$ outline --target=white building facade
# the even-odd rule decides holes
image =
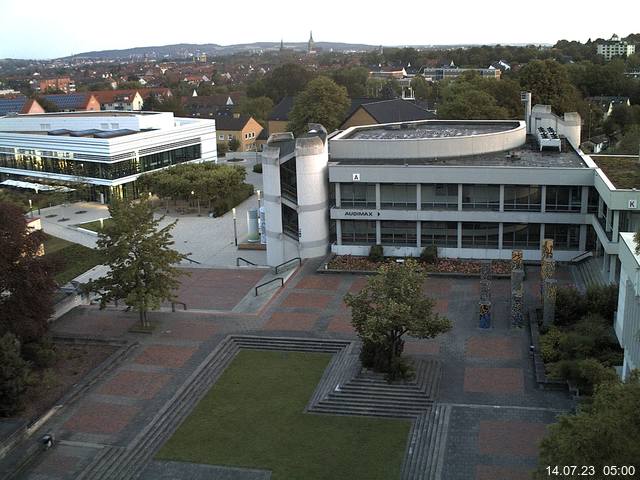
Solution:
[[[603,56],[607,60],[611,60],[613,57],[620,56],[626,57],[635,54],[635,45],[625,41],[621,41],[615,33],[609,40],[597,44],[597,54]]]
[[[97,201],[108,201],[112,196],[134,198],[138,196],[136,180],[140,175],[182,163],[217,161],[215,121],[186,118],[175,118],[171,112],[73,112],[9,116],[0,118],[0,178],[64,185],[83,184],[90,186],[89,199]]]

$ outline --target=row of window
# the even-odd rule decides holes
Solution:
[[[499,249],[500,223],[484,222],[461,222],[461,248],[480,248]],[[541,224],[532,224],[502,223],[502,248],[539,249],[541,240]],[[432,222],[422,221],[420,232],[422,246],[433,245],[452,248],[458,248],[458,222]],[[416,222],[406,221],[380,221],[380,236],[382,245],[417,246],[417,231]],[[341,220],[341,239],[343,245],[376,245],[376,221]],[[544,237],[554,239],[554,248],[561,250],[577,250],[579,246],[579,237],[580,225],[554,224],[545,224]]]
[[[460,201],[463,210],[499,211],[500,207],[500,185],[462,185],[462,195],[459,199],[458,184],[421,184],[421,209],[457,210]],[[504,211],[541,211],[542,203],[542,186],[534,186],[504,185]],[[380,209],[417,209],[417,191],[416,184],[380,184]],[[545,211],[580,212],[582,200],[582,186],[546,186]],[[376,208],[376,185],[371,183],[340,183],[340,208]],[[590,187],[588,199],[588,212],[593,213],[598,211],[598,194],[594,188]]]
[[[201,145],[198,144],[157,153],[141,156],[137,159],[130,159],[112,163],[89,162],[62,158],[52,158],[35,155],[18,154],[18,155],[0,153],[0,167],[12,168],[37,172],[44,172],[81,177],[107,179],[116,179],[149,171],[201,158]]]

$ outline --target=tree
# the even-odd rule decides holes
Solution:
[[[263,96],[254,98],[248,97],[243,99],[238,110],[241,114],[248,115],[252,117],[264,126],[266,125],[266,121],[274,105],[273,101],[268,97]]]
[[[28,378],[30,373],[29,364],[21,356],[20,343],[16,336],[11,333],[5,333],[0,339],[0,417],[10,416],[18,411],[21,405],[21,400],[26,390]]]
[[[634,125],[628,128],[621,138],[615,149],[616,153],[622,154],[639,155],[640,153],[640,124]]]
[[[53,312],[52,297],[56,287],[53,277],[54,267],[41,253],[42,245],[46,236],[40,231],[32,231],[28,228],[20,207],[6,203],[0,203],[0,293],[0,335],[10,332],[16,335],[22,344],[39,341],[46,334],[48,327],[47,321]]]
[[[414,92],[415,98],[419,100],[433,100],[433,90],[429,84],[422,75],[416,75],[411,81],[410,85]]]
[[[534,103],[551,105],[554,111],[561,114],[566,112],[577,111],[581,108],[581,99],[577,90],[570,81],[566,67],[553,60],[535,60],[523,66],[519,73],[520,84],[523,89],[532,92],[532,99]]]
[[[112,220],[99,234],[97,243],[98,249],[104,256],[109,271],[107,275],[88,284],[85,289],[100,294],[100,307],[103,308],[110,302],[123,299],[127,305],[139,312],[141,325],[148,328],[147,311],[159,308],[163,301],[171,301],[175,299],[174,291],[179,285],[178,277],[185,274],[174,266],[188,256],[172,249],[173,242],[171,232],[177,220],[162,228],[158,228],[163,218],[154,219],[152,206],[147,199],[137,202],[115,201],[109,208]]]
[[[336,70],[331,73],[331,77],[337,84],[346,88],[349,97],[352,98],[365,97],[367,93],[367,81],[369,74],[368,69],[361,67],[353,67],[351,68],[341,68]]]
[[[535,478],[542,479],[550,478],[545,468],[549,465],[589,465],[595,467],[595,472],[602,472],[603,467],[611,465],[637,465],[637,461],[640,457],[640,443],[634,440],[640,438],[640,383],[636,374],[626,383],[616,382],[606,382],[597,387],[591,404],[586,404],[577,414],[560,416],[559,422],[549,427],[549,435],[541,442],[539,465]],[[576,476],[563,476],[563,478],[584,478]]]
[[[391,379],[404,375],[406,367],[401,359],[404,344],[403,337],[406,333],[417,338],[432,338],[451,329],[451,322],[433,311],[434,300],[424,295],[423,288],[426,275],[423,268],[414,260],[408,260],[402,264],[388,263],[379,268],[377,275],[369,278],[367,284],[359,294],[346,294],[345,302],[352,310],[352,323],[363,344],[361,358],[363,365],[388,374]]]
[[[303,67],[292,63],[288,63],[276,68],[265,77],[254,82],[247,87],[247,96],[254,97],[267,96],[275,103],[279,102],[283,97],[296,95],[306,87],[309,81],[313,78],[314,74]]]
[[[442,102],[438,108],[438,117],[444,119],[467,119],[471,120],[486,119],[503,119],[508,117],[507,111],[497,105],[495,99],[489,94],[479,90],[471,89],[459,91],[459,88],[445,90]]]
[[[290,116],[289,130],[299,134],[305,131],[308,123],[320,123],[330,132],[338,128],[343,120],[350,103],[347,93],[346,88],[338,85],[332,80],[326,77],[318,77],[310,82],[305,90],[296,97]]]
[[[51,113],[58,112],[59,110],[58,106],[53,102],[44,97],[40,96],[35,98],[37,99],[36,100],[45,111],[47,113]]]
[[[240,141],[235,137],[232,138],[232,139],[228,141],[228,147],[229,151],[235,152],[236,151],[240,148]]]
[[[217,145],[217,156],[225,156],[226,154],[229,150],[228,144],[225,142],[218,142]]]

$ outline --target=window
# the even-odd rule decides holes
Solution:
[[[545,224],[545,238],[553,239],[553,245],[555,250],[577,250],[579,247],[579,233],[580,225],[554,224]]]
[[[581,211],[581,186],[546,186],[546,211],[554,211],[577,212]]]
[[[463,198],[462,205],[463,210],[484,210],[499,211],[500,189],[499,185],[463,185],[462,200]]]
[[[376,188],[375,184],[359,183],[341,183],[340,186],[341,208],[351,208],[355,207],[368,208],[376,208]]]
[[[111,128],[111,129],[115,130],[119,129],[119,123],[112,123],[110,124]]]
[[[341,220],[342,240],[342,244],[347,245],[361,245],[365,244],[372,245],[376,244],[376,221],[348,220]]]
[[[381,208],[402,209],[416,209],[416,198],[417,192],[415,184],[381,184]]]
[[[505,185],[504,190],[504,211],[541,211],[541,190],[540,186],[517,185]]]
[[[425,210],[435,210],[437,209],[458,210],[458,184],[423,184],[421,187],[421,208]]]
[[[224,140],[224,134],[219,135],[219,140]]]
[[[503,249],[540,249],[540,224],[526,224],[504,223],[503,226]]]
[[[588,213],[597,214],[598,212],[599,198],[599,194],[595,187],[590,186],[588,193],[588,210],[587,208]]]
[[[499,227],[498,223],[462,223],[462,248],[486,248],[497,249],[498,247]]]
[[[408,221],[381,221],[381,236],[382,244],[386,245],[409,246],[417,246],[416,223]]]
[[[435,245],[439,247],[457,247],[457,240],[458,222],[431,222],[423,221],[421,224],[421,244],[423,248],[430,245]]]
[[[234,136],[232,134],[228,134],[228,139],[229,141],[234,139]]]

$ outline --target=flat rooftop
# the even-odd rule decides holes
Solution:
[[[36,113],[17,115],[10,117],[15,119],[24,118],[36,118],[41,117],[45,118],[58,117],[130,117],[154,115],[165,113],[166,112],[138,111],[102,110],[100,111],[86,111],[64,112]]]
[[[478,166],[503,167],[574,168],[589,168],[577,152],[567,143],[561,152],[556,149],[546,149],[540,152],[537,142],[533,136],[527,136],[527,142],[522,146],[505,151],[456,157],[436,158],[412,158],[366,159],[355,158],[343,159],[330,157],[330,163],[336,165],[414,165],[437,166]]]
[[[370,128],[366,126],[358,127],[351,133],[341,139],[376,140],[428,139],[437,138],[447,138],[469,136],[505,132],[519,127],[519,122],[476,122],[444,121],[417,122],[413,123],[409,122],[379,126],[374,126]]]
[[[611,156],[589,155],[593,160],[613,184],[616,189],[640,189],[640,159],[636,156]]]

